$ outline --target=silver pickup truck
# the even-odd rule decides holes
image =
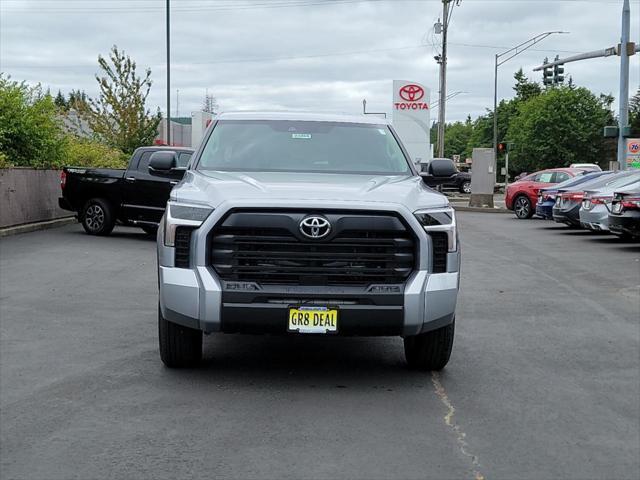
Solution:
[[[455,215],[445,196],[427,187],[424,181],[450,177],[453,167],[436,163],[426,172],[419,174],[391,126],[381,118],[303,113],[242,113],[219,114],[192,159],[182,181],[173,189],[158,234],[159,334],[161,360],[169,367],[195,366],[202,358],[203,333],[266,333],[290,335],[350,335],[403,337],[406,359],[411,367],[422,370],[441,370],[449,360],[453,343],[456,301],[459,285],[460,253]],[[161,159],[151,166],[158,171],[171,165]]]

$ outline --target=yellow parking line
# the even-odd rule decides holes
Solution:
[[[478,457],[469,452],[468,448],[468,444],[466,440],[466,433],[462,430],[461,426],[454,421],[455,408],[450,401],[445,389],[440,380],[440,375],[436,372],[432,372],[431,378],[436,394],[447,409],[447,414],[443,417],[446,425],[451,428],[456,438],[456,441],[462,454],[471,460],[474,477],[474,480],[485,480],[485,477],[479,472],[480,466]]]

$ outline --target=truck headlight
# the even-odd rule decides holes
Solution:
[[[189,226],[199,228],[213,210],[212,208],[201,206],[182,204],[170,201],[168,201],[164,217],[164,242],[166,246],[174,246],[176,229],[179,226]]]
[[[414,215],[421,224],[426,232],[443,232],[447,233],[448,243],[448,251],[452,252],[457,250],[457,228],[454,208],[448,207],[441,207],[432,209],[424,209],[414,212]]]

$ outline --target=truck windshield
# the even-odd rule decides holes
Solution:
[[[396,140],[387,125],[328,122],[270,120],[222,120],[217,123],[204,148],[197,168],[203,170],[240,171],[265,171],[407,175],[412,174],[409,164]]]

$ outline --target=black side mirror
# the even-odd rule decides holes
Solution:
[[[450,177],[456,174],[457,170],[453,161],[448,159],[433,159],[429,164],[427,171],[427,173],[435,177]]]
[[[172,151],[164,150],[166,151],[157,151],[152,154],[150,158],[149,165],[149,172],[167,173],[171,173],[177,166],[177,156],[176,152]]]

